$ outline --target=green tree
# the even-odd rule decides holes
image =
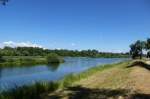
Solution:
[[[0,56],[0,62],[3,62],[4,60],[4,59],[1,53]]]
[[[148,38],[146,42],[146,47],[145,48],[147,52],[147,58],[150,58],[150,38]]]
[[[46,56],[51,53],[55,53],[59,56],[64,56],[79,57],[124,57],[128,56],[123,53],[116,53],[100,52],[99,51],[92,49],[94,50],[88,49],[90,50],[83,50],[81,51],[75,50],[59,49],[60,50],[56,49],[52,50],[50,49],[46,49],[34,47],[19,47],[13,48],[7,46],[7,47],[2,48],[4,49],[0,49],[0,53],[1,52],[3,56]]]
[[[47,62],[50,63],[61,63],[65,61],[61,58],[61,57],[54,53],[51,53],[47,55]]]
[[[146,42],[146,49],[149,50],[150,50],[150,38],[148,38]]]
[[[145,44],[143,44],[145,43],[139,40],[137,41],[133,44],[130,45],[130,54],[131,54],[133,59],[140,57],[141,60],[143,53],[143,48]]]
[[[148,51],[147,54],[147,58],[150,58],[150,51]]]

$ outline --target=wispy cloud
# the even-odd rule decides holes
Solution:
[[[76,46],[76,43],[71,43],[71,46]]]
[[[3,48],[4,46],[15,47],[36,47],[43,48],[43,46],[35,43],[27,42],[19,42],[9,41],[5,41],[7,42],[3,42],[2,44]]]

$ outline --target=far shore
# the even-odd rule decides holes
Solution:
[[[46,57],[42,56],[3,56],[3,57],[5,61],[1,62],[0,63],[0,67],[7,67],[22,66],[31,66],[41,64],[48,64]],[[120,57],[89,57],[92,58],[120,58]],[[68,57],[73,57],[71,56],[65,56]],[[122,58],[124,57],[121,57],[121,59]],[[125,56],[124,58],[126,58]]]

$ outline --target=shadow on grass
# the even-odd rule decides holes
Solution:
[[[150,99],[150,94],[142,94],[139,93],[131,95],[131,98],[128,99]]]
[[[148,70],[150,70],[150,65],[149,65],[144,62],[141,61],[137,61],[128,66],[126,67],[128,68],[136,66],[142,67]]]
[[[50,96],[46,99],[61,99],[65,97],[65,99],[150,99],[150,94],[139,94],[141,93],[135,94],[131,94],[129,90],[125,89],[113,89],[115,90],[109,89],[91,89],[79,86],[75,86],[77,87],[70,87],[65,90],[65,92],[68,92],[68,94],[63,95],[64,93],[61,92]]]
[[[77,87],[69,87],[64,91],[69,92],[66,96],[65,94],[66,97],[67,95],[67,99],[107,99],[111,97],[114,97],[112,98],[117,99],[119,96],[128,97],[126,96],[129,91],[128,90],[120,89],[116,90],[104,89],[91,89],[79,86],[75,86]],[[64,98],[64,96],[64,95],[60,95],[63,93],[56,93],[58,94],[49,96],[49,98],[47,99],[60,99]]]
[[[126,96],[126,93],[128,93],[128,90],[119,89],[117,90],[103,89],[91,89],[78,86],[77,87],[73,87],[67,88],[72,91],[73,91],[73,93],[69,95],[69,99],[106,99],[110,97],[112,97],[116,98],[120,96],[121,95]]]

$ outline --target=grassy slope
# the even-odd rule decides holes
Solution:
[[[150,98],[150,79],[149,81],[150,76],[150,72],[149,70],[142,67],[139,67],[137,63],[134,67],[128,68],[127,68],[130,64],[131,66],[132,61],[127,61],[129,62],[124,62],[117,64],[116,65],[106,69],[98,70],[98,72],[94,72],[92,75],[74,83],[69,87],[60,91],[61,90],[54,92],[56,93],[49,94],[49,96],[45,98],[48,99],[54,98],[73,99],[114,99],[134,99],[137,97],[141,99],[145,99]]]
[[[7,67],[12,66],[10,67],[14,66],[29,65],[44,64],[46,64],[47,63],[46,58],[39,56],[5,56],[4,59],[5,61],[4,62],[0,62],[0,67],[4,67],[9,66]]]

